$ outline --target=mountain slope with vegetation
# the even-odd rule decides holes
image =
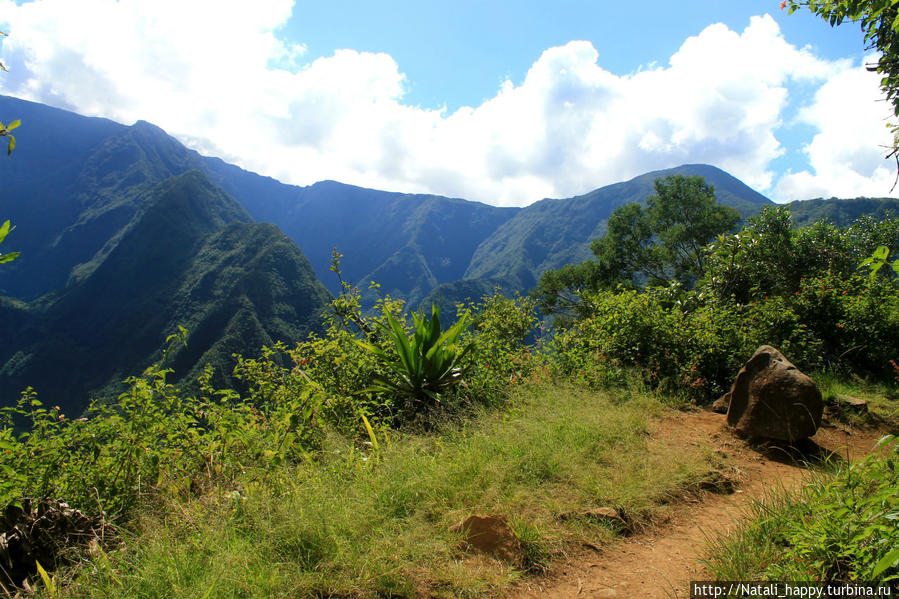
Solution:
[[[590,255],[591,240],[603,236],[608,218],[617,207],[632,203],[643,203],[653,192],[653,184],[656,179],[675,174],[702,176],[714,188],[719,203],[736,208],[744,219],[757,213],[772,202],[719,169],[706,165],[685,165],[677,168],[647,173],[628,181],[607,186],[584,195],[566,199],[546,199],[524,208],[479,246],[465,274],[465,278],[498,278],[508,280],[518,291],[525,291],[535,286],[543,271],[586,260]]]
[[[808,226],[822,219],[838,226],[847,226],[860,217],[867,216],[879,220],[883,219],[890,215],[895,216],[899,215],[899,199],[893,198],[860,198],[849,199],[814,199],[790,202],[785,206],[790,210],[794,223],[798,226]]]
[[[0,405],[11,405],[25,386],[33,386],[42,399],[76,413],[86,406],[89,393],[111,394],[123,388],[122,381],[157,360],[166,336],[185,325],[190,332],[187,346],[175,356],[176,379],[209,363],[215,366],[219,381],[229,381],[233,352],[249,352],[278,341],[294,341],[319,328],[319,315],[329,296],[296,246],[272,225],[253,224],[242,208],[198,171],[190,171],[147,190],[145,196],[136,193],[132,201],[139,206],[134,215],[90,260],[74,269],[69,285],[27,305],[8,301],[3,305],[3,338],[15,340],[0,347]]]

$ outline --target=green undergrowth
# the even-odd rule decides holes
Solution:
[[[735,533],[711,541],[705,563],[716,580],[856,581],[881,582],[897,590],[899,582],[899,497],[896,493],[899,477],[896,464],[899,451],[895,437],[886,437],[879,451],[856,463],[832,464],[829,470],[818,472],[796,493],[779,490],[771,493],[765,500],[752,504],[747,521]]]
[[[673,455],[653,440],[653,432],[670,409],[645,394],[595,392],[569,386],[522,386],[506,409],[487,411],[427,433],[376,433],[366,446],[332,433],[324,439],[320,459],[263,472],[245,472],[226,488],[211,486],[205,493],[183,500],[167,499],[144,511],[125,533],[121,548],[98,554],[60,576],[65,597],[341,597],[426,596],[473,597],[505,587],[580,543],[603,544],[621,532],[586,518],[559,516],[594,507],[618,507],[636,527],[648,522],[663,505],[720,466],[707,448],[688,446]],[[452,526],[470,514],[506,514],[524,544],[525,566],[517,568],[493,560],[461,553]]]

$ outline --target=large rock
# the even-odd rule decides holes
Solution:
[[[729,393],[725,396],[728,400],[727,423],[749,438],[771,438],[792,442],[808,438],[814,435],[820,425],[823,412],[822,395],[812,379],[800,371],[775,348],[763,344],[753,355],[740,371]]]

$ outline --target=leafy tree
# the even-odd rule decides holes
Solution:
[[[636,282],[642,279],[658,284],[667,284],[674,280],[687,284],[699,277],[704,269],[704,246],[719,234],[732,229],[740,219],[736,209],[720,205],[716,202],[713,187],[697,176],[672,175],[655,181],[655,194],[647,199],[645,209],[636,203],[616,209],[610,218],[608,232],[604,237],[594,242],[591,248],[601,266],[618,271],[619,277],[626,282]]]
[[[888,216],[881,221],[863,216],[847,227],[839,228],[824,220],[796,229],[792,221],[789,209],[783,206],[765,208],[760,214],[752,218],[739,233],[732,235],[719,235],[716,241],[708,246],[705,273],[698,286],[711,292],[718,299],[743,304],[768,297],[793,295],[800,290],[802,279],[827,276],[850,277],[857,269],[859,262],[868,257],[880,246],[887,247],[887,252],[899,250],[899,218]]]
[[[881,89],[893,107],[894,116],[899,117],[899,32],[899,2],[892,0],[784,0],[781,4],[782,9],[788,6],[790,14],[804,6],[834,26],[840,25],[846,20],[859,23],[863,32],[866,49],[879,51],[880,56],[876,63],[868,64],[868,69],[881,75]],[[887,156],[895,158],[899,169],[899,126],[893,124],[892,129],[894,137],[893,146]]]
[[[705,245],[718,235],[732,229],[740,218],[735,209],[717,203],[713,187],[698,176],[672,175],[655,181],[655,194],[646,199],[646,207],[634,203],[617,208],[609,218],[606,235],[592,242],[591,249],[597,260],[544,273],[535,293],[541,297],[541,309],[550,313],[577,312],[578,296],[581,291],[613,287],[619,283],[632,288],[644,283],[667,285],[674,281],[689,285],[702,275],[705,267]]]

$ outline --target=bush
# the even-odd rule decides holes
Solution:
[[[665,392],[685,395],[701,403],[716,398],[729,388],[738,370],[761,344],[777,346],[798,368],[809,371],[825,368],[888,379],[892,372],[891,360],[899,356],[899,296],[893,283],[886,280],[871,281],[860,275],[840,276],[828,275],[800,280],[798,290],[787,296],[766,296],[745,304],[720,301],[706,291],[685,291],[678,286],[581,294],[585,316],[557,336],[552,345],[556,372],[598,387],[621,383],[623,369],[638,369],[647,385]]]
[[[497,405],[507,398],[511,388],[522,383],[542,364],[543,356],[538,347],[529,345],[528,340],[532,337],[537,319],[535,314],[537,301],[532,298],[517,296],[510,299],[497,292],[490,296],[485,296],[480,302],[458,306],[458,313],[470,315],[472,323],[467,339],[473,346],[465,361],[466,375],[464,384],[455,390],[459,400],[469,404]]]

